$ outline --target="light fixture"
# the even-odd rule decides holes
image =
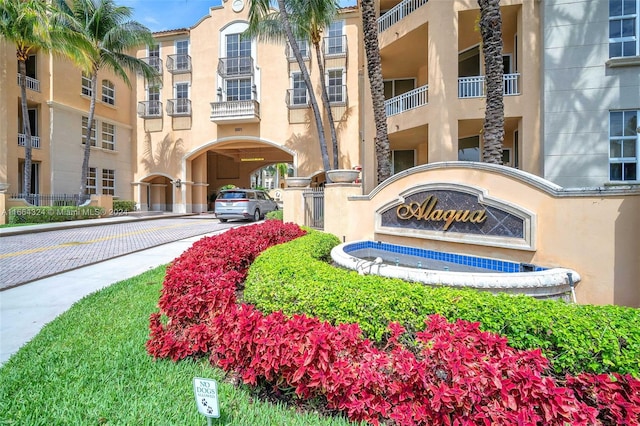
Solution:
[[[174,181],[174,184],[176,188],[180,188],[181,186],[181,179],[178,179]]]
[[[264,158],[262,157],[250,157],[248,158],[241,158],[240,161],[243,162],[251,162],[260,161],[264,161]]]

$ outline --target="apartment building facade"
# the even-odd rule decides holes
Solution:
[[[0,183],[9,184],[7,192],[17,194],[75,194],[79,192],[81,171],[91,92],[91,81],[83,76],[82,72],[67,60],[45,52],[34,52],[27,62],[27,95],[28,117],[32,134],[32,171],[31,188],[23,188],[24,137],[18,67],[14,46],[0,38],[0,123]],[[133,195],[131,183],[135,158],[132,141],[135,136],[133,126],[135,93],[122,80],[107,72],[98,72],[98,93],[92,137],[88,190],[89,194],[104,194],[118,196],[123,199],[131,199]]]

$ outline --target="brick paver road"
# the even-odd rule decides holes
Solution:
[[[0,290],[9,288],[58,273],[152,247],[186,238],[222,230],[241,225],[243,222],[222,224],[211,216],[185,216],[121,223],[107,224],[80,228],[64,229],[10,236],[1,236],[0,241]]]

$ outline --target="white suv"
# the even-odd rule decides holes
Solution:
[[[234,189],[224,190],[219,193],[215,201],[215,207],[214,212],[217,218],[222,222],[226,222],[230,219],[247,219],[253,221],[257,221],[263,218],[269,212],[278,210],[278,205],[265,191],[254,189],[242,189],[236,188]]]

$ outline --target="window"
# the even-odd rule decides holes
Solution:
[[[302,58],[309,58],[309,44],[307,40],[301,39],[296,39]],[[292,48],[288,45],[288,56],[290,60],[295,60],[295,56]]]
[[[85,144],[85,139],[86,141],[88,122],[88,117],[84,116],[82,118],[82,144]],[[92,123],[92,124],[90,141],[91,139],[91,146],[96,146],[96,123],[94,119]]]
[[[252,100],[252,92],[251,79],[236,79],[234,80],[226,80],[226,85],[227,101],[231,101]]]
[[[308,105],[308,96],[306,84],[303,78],[302,73],[292,73],[292,84],[291,105]]]
[[[639,40],[638,36],[639,28],[639,19],[638,15],[640,7],[640,0],[609,0],[609,57],[627,57],[639,55]]]
[[[188,71],[190,69],[189,58],[188,53],[189,55],[189,39],[179,40],[175,42],[176,60],[175,68],[178,70]]]
[[[158,45],[154,45],[152,46],[148,46],[148,51],[149,65],[153,67],[157,72],[161,72],[160,50],[160,46]]]
[[[102,169],[102,195],[115,195],[115,170],[111,169]]]
[[[160,87],[156,85],[157,86],[151,86],[147,88],[148,115],[153,116],[157,116],[161,115],[160,98]]]
[[[232,75],[251,74],[251,40],[239,34],[228,34],[226,37],[226,56],[227,54],[226,71],[227,75]]]
[[[343,70],[339,69],[340,70],[329,70],[327,74],[328,82],[327,86],[328,96],[330,103],[340,103],[345,102],[343,79]]]
[[[176,103],[175,108],[175,112],[179,114],[185,114],[189,113],[189,83],[177,83],[175,86]]]
[[[102,101],[110,105],[114,105],[115,101],[115,86],[111,81],[107,80],[102,80]]]
[[[480,138],[478,135],[469,137],[458,139],[458,161],[467,161],[480,162]]]
[[[415,166],[415,150],[392,150],[392,174],[396,174],[400,172]]]
[[[343,35],[343,29],[344,21],[333,21],[330,25],[327,31],[326,43],[326,54],[331,55],[335,55],[345,53]]]
[[[115,150],[115,125],[108,123],[102,123],[102,149]]]
[[[610,167],[609,177],[611,181],[634,181],[639,180],[637,172],[638,160],[638,153],[640,150],[640,136],[638,130],[638,118],[640,111],[636,110],[627,110],[623,111],[610,111],[609,159]]]
[[[82,73],[82,83],[81,81],[82,86],[81,93],[86,96],[92,96],[92,84],[90,76],[89,76],[84,73]]]
[[[86,186],[86,194],[90,195],[94,195],[97,194],[97,171],[95,167],[89,167]]]

